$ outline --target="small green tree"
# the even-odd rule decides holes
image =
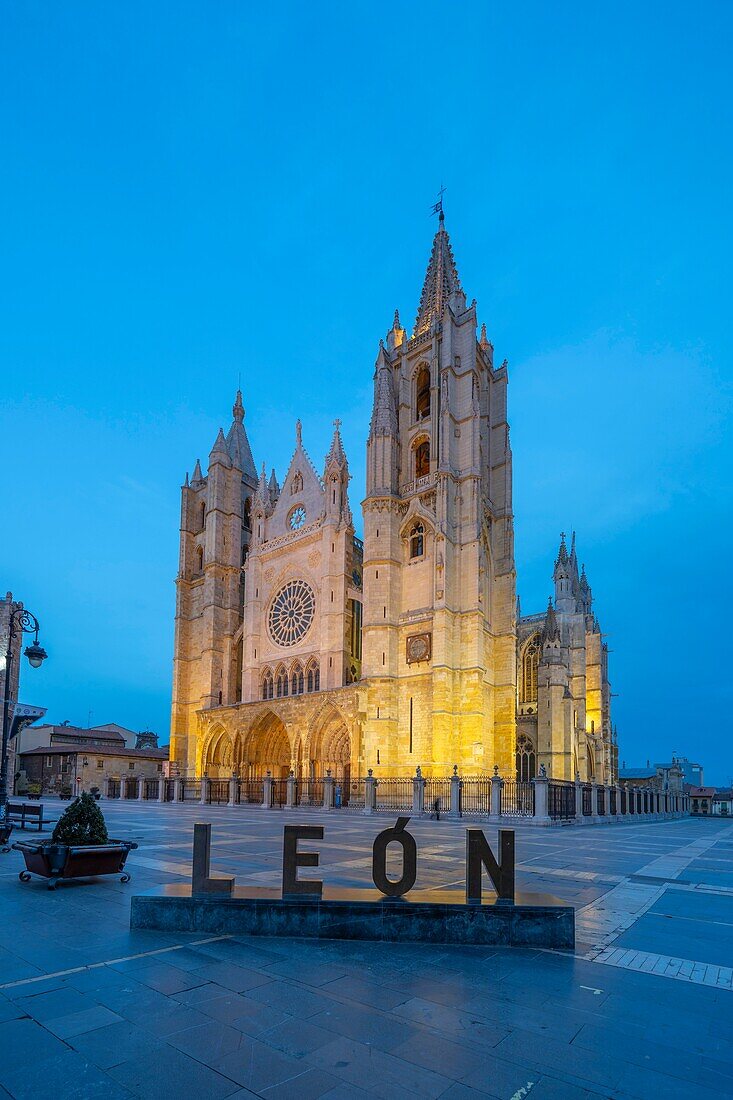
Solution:
[[[97,803],[90,793],[84,792],[69,805],[60,818],[52,835],[52,842],[71,845],[94,845],[107,843],[109,838],[103,815]]]

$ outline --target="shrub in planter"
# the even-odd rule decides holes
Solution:
[[[62,814],[52,834],[52,842],[56,844],[78,845],[95,845],[106,844],[109,839],[104,817],[91,793],[83,792]]]
[[[41,785],[38,783],[29,783],[26,793],[28,797],[32,799],[36,799],[40,798],[41,794]]]
[[[72,789],[70,785],[64,785],[60,788],[59,797],[63,800],[67,800],[71,798],[72,794]]]
[[[131,878],[123,869],[129,851],[138,847],[135,842],[110,840],[102,812],[92,794],[84,792],[64,811],[55,828],[50,841],[33,844],[20,842],[12,846],[24,854],[26,869],[20,873],[21,881],[29,881],[32,872],[48,879],[49,888],[54,888],[59,879],[90,877],[105,874],[121,873],[121,881],[126,882]]]

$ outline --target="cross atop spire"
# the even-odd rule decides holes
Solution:
[[[434,212],[439,212],[439,226],[434,238],[432,249],[423,287],[413,335],[415,338],[429,332],[434,321],[440,321],[446,306],[453,294],[462,290],[448,235],[445,229],[442,199],[434,206]]]

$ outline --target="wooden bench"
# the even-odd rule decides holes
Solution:
[[[46,826],[51,824],[57,819],[44,819],[44,806],[40,804],[16,803],[8,803],[8,819],[17,825],[19,821],[21,829],[25,829],[26,825],[37,824],[37,830],[40,831]]]

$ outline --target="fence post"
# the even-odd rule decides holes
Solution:
[[[164,803],[166,799],[166,784],[167,780],[161,775],[158,780],[158,799],[157,799],[159,803]]]
[[[426,780],[422,777],[421,768],[419,765],[416,769],[416,773],[413,779],[412,802],[412,812],[413,816],[421,816],[424,812],[424,795]]]
[[[273,805],[273,779],[270,771],[268,770],[263,780],[263,797],[262,806],[267,809],[271,809]]]
[[[576,824],[585,824],[585,819],[583,811],[583,785],[581,782],[579,772],[576,772],[575,781],[575,818]]]
[[[210,781],[208,776],[204,775],[201,780],[200,804],[204,805],[208,802],[209,792],[209,785]]]
[[[615,790],[616,804],[616,810],[615,819],[617,822],[623,820],[621,806],[621,787],[617,782],[614,786]]]
[[[331,769],[327,769],[323,782],[323,809],[329,811],[334,809],[334,796],[335,780],[331,773]]]
[[[456,763],[453,769],[453,774],[450,778],[450,806],[449,817],[458,819],[461,815],[461,779],[458,773],[458,767]]]
[[[376,808],[376,791],[377,781],[373,776],[373,771],[370,767],[368,770],[368,775],[365,781],[365,803],[364,814],[372,814]]]
[[[145,782],[143,777],[137,777],[137,800],[142,801],[144,798],[144,784]]]
[[[501,818],[501,793],[503,782],[498,770],[498,765],[494,765],[494,774],[491,778],[490,807],[490,811],[489,820],[493,822],[500,822]]]
[[[183,801],[183,779],[179,777],[174,780],[174,801],[179,802]]]
[[[598,788],[595,777],[593,775],[590,780],[591,790],[591,824],[599,824],[598,803]]]
[[[237,797],[237,790],[238,778],[235,772],[233,773],[229,780],[228,795],[228,806],[232,806],[236,805]]]
[[[296,781],[293,770],[291,769],[286,782],[286,808],[295,808],[296,785]]]
[[[540,764],[539,774],[531,780],[534,791],[534,823],[541,825],[549,825],[551,821],[548,810],[548,803],[549,781],[546,772],[546,766]]]

